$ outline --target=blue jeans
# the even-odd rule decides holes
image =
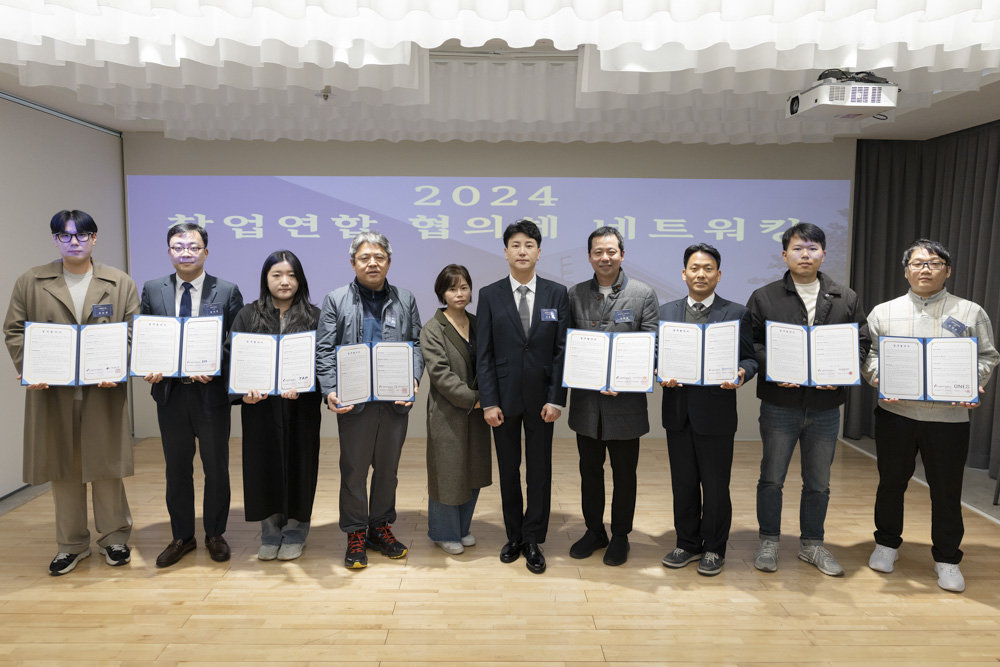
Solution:
[[[310,522],[301,522],[293,518],[288,518],[281,514],[274,514],[261,521],[261,544],[279,546],[282,542],[290,544],[304,544],[310,527]]]
[[[447,505],[429,498],[428,503],[428,535],[431,540],[437,542],[459,542],[461,538],[470,534],[472,518],[479,494],[480,489],[473,489],[471,499],[460,505]]]
[[[834,457],[840,419],[839,407],[822,410],[778,406],[762,401],[759,420],[763,449],[760,477],[757,488],[757,510],[760,538],[778,541],[780,535],[782,503],[782,489],[796,441],[800,442],[802,488],[800,504],[800,538],[803,544],[822,544],[824,537],[824,525],[829,499],[830,468]]]

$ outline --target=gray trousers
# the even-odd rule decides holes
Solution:
[[[396,521],[395,508],[398,464],[408,425],[408,414],[397,413],[392,403],[382,402],[366,403],[363,411],[356,414],[352,411],[338,416],[338,430],[340,442],[340,527],[345,533],[364,530],[369,526]],[[370,492],[368,486],[369,468],[372,472]]]
[[[87,483],[82,482],[81,435],[82,400],[75,400],[73,411],[73,465],[70,478],[66,480],[52,480],[51,487],[55,508],[58,551],[75,554],[82,552],[90,546],[90,533],[88,529],[87,502]],[[96,530],[100,535],[98,546],[107,547],[113,544],[125,544],[131,535],[132,521],[122,478],[110,478],[90,481]]]

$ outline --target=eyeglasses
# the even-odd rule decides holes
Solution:
[[[373,260],[378,264],[383,264],[387,262],[389,256],[380,253],[376,254],[371,254],[355,255],[355,262],[366,264]]]
[[[94,235],[94,233],[86,232],[79,232],[74,234],[66,233],[62,233],[54,234],[54,237],[60,242],[65,244],[70,243],[73,238],[77,239],[78,243],[83,244],[87,243]]]
[[[169,250],[175,254],[180,255],[186,252],[190,252],[192,254],[197,254],[204,250],[204,246],[198,245],[190,245],[186,246],[182,245],[170,245]]]
[[[938,271],[944,268],[947,264],[946,262],[941,260],[921,261],[915,261],[908,262],[907,266],[913,271],[917,271],[922,270],[923,267],[927,267],[933,271]]]

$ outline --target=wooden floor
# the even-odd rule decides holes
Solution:
[[[145,440],[137,446],[137,475],[126,481],[135,523],[132,564],[111,569],[96,552],[68,576],[49,577],[46,568],[55,550],[51,498],[47,493],[0,518],[0,661],[111,664],[271,663],[276,664],[439,664],[443,663],[664,664],[998,663],[1000,656],[1000,526],[966,511],[966,594],[949,594],[936,587],[929,550],[929,505],[926,488],[913,483],[907,502],[907,537],[894,575],[879,575],[865,566],[872,546],[872,508],[876,477],[873,460],[841,444],[834,467],[826,542],[847,570],[845,578],[829,578],[796,558],[798,489],[797,459],[790,471],[779,572],[758,573],[750,563],[756,542],[754,498],[760,443],[738,443],[732,486],[735,514],[726,570],[715,579],[698,576],[693,565],[678,572],[661,567],[660,558],[675,545],[664,439],[643,441],[638,501],[630,560],[620,568],[605,567],[599,555],[583,561],[569,559],[568,547],[582,533],[575,443],[556,441],[551,529],[545,548],[549,570],[541,577],[527,572],[522,560],[505,565],[496,556],[504,539],[496,483],[482,493],[472,531],[480,543],[459,557],[447,556],[426,539],[426,486],[422,440],[408,441],[401,460],[396,535],[410,546],[409,557],[393,562],[372,551],[368,569],[348,572],[342,565],[345,541],[337,526],[337,442],[325,442],[313,527],[303,558],[290,563],[256,561],[259,529],[243,520],[238,440],[233,442],[233,508],[228,535],[234,554],[230,563],[213,563],[203,547],[172,568],[157,570],[152,561],[171,536],[165,510],[162,454],[157,440]]]

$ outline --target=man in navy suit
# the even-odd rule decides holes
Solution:
[[[230,506],[229,457],[230,410],[224,373],[214,377],[205,375],[165,379],[159,372],[144,377],[152,386],[166,465],[166,501],[171,522],[172,540],[156,559],[157,567],[169,567],[196,548],[193,467],[196,437],[202,462],[205,480],[203,516],[207,548],[213,560],[221,562],[230,559],[230,549],[224,537]],[[208,235],[205,229],[195,224],[185,222],[173,225],[167,232],[168,255],[177,273],[146,282],[143,286],[140,309],[142,314],[175,317],[223,315],[223,341],[228,334],[234,318],[243,305],[242,295],[235,284],[205,274],[203,267],[208,254]]]
[[[521,220],[506,227],[503,237],[510,275],[480,290],[477,313],[477,370],[481,403],[487,423],[493,428],[497,456],[504,519],[508,541],[501,550],[500,559],[504,563],[514,562],[523,552],[529,572],[544,573],[545,560],[539,545],[545,541],[550,511],[553,422],[560,417],[567,396],[561,380],[565,339],[569,316],[569,303],[566,287],[535,275],[535,266],[540,258],[541,234],[536,224],[529,220]],[[524,430],[527,506],[523,503],[520,477],[522,424]]]
[[[683,386],[670,377],[663,381],[662,422],[666,430],[672,487],[676,548],[662,559],[664,567],[679,568],[697,560],[699,574],[713,576],[722,572],[731,522],[732,510],[729,487],[737,419],[736,389],[753,377],[757,369],[750,316],[747,308],[716,295],[715,290],[721,278],[721,255],[717,249],[703,242],[685,249],[682,277],[690,293],[687,297],[664,304],[660,309],[660,321],[706,324],[731,321],[739,321],[739,360],[737,377],[718,386]]]

